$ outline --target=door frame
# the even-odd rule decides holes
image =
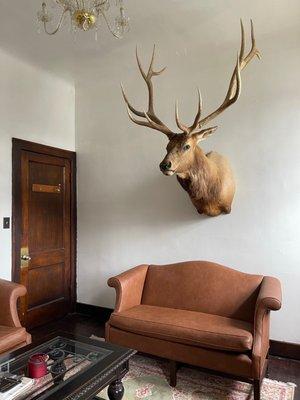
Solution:
[[[70,255],[71,263],[71,312],[75,310],[77,296],[76,291],[76,276],[77,254],[77,198],[76,163],[76,153],[71,151],[57,148],[15,138],[12,138],[12,281],[20,283],[20,262],[21,240],[22,213],[21,202],[21,157],[22,151],[29,151],[35,153],[69,159],[71,166],[71,251]]]

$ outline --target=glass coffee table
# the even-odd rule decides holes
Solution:
[[[93,399],[102,390],[108,386],[108,395],[111,400],[121,400],[124,393],[122,379],[129,369],[129,360],[136,352],[130,349],[124,348],[104,342],[66,333],[61,333],[46,337],[43,341],[29,345],[0,358],[0,373],[21,376],[28,376],[28,360],[33,354],[42,353],[47,355],[47,375],[41,378],[35,379],[31,387],[17,399],[20,400],[74,400]]]

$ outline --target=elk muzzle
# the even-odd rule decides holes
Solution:
[[[174,171],[172,169],[172,165],[171,161],[169,161],[163,160],[160,164],[160,169],[163,173],[164,174],[168,176],[173,175],[174,173]]]

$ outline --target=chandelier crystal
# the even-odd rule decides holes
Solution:
[[[52,0],[54,8],[59,11],[56,24],[51,30],[50,26],[53,22],[54,18],[52,14],[49,10],[45,2],[42,3],[42,8],[37,14],[38,21],[48,35],[54,35],[59,31],[67,16],[69,16],[71,26],[71,30],[75,33],[79,30],[86,31],[84,32],[94,29],[95,31],[95,38],[97,39],[98,30],[104,23],[111,33],[117,38],[121,38],[130,30],[129,19],[125,13],[124,4],[123,0],[115,0],[115,5],[119,12],[118,16],[115,19],[113,25],[109,20],[107,14],[111,7],[109,0]]]

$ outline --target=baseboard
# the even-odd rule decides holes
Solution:
[[[273,356],[281,357],[290,359],[299,360],[300,362],[300,344],[270,340],[270,349],[269,354]],[[76,312],[82,314],[94,316],[99,318],[99,321],[105,323],[109,318],[114,309],[92,305],[81,303],[76,303]]]
[[[91,305],[83,303],[78,303],[77,301],[76,306],[76,311],[77,313],[96,317],[100,320],[99,321],[104,323],[107,322],[110,317],[110,316],[113,311],[113,309],[108,308],[99,306]]]
[[[270,343],[270,349],[269,354],[273,356],[281,357],[300,361],[300,344],[271,340]]]

